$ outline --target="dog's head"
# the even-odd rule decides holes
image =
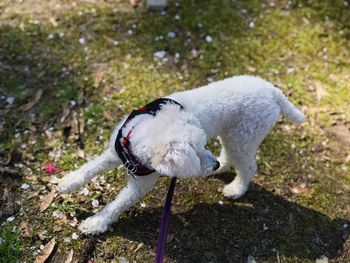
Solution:
[[[157,112],[156,116],[141,116],[130,139],[132,146],[132,151],[143,164],[163,175],[181,177],[193,177],[209,175],[219,168],[219,163],[210,151],[205,148],[207,141],[207,137],[198,120],[194,115],[185,110],[181,110],[179,105],[171,104],[166,104]]]

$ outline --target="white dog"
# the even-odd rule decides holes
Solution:
[[[160,175],[175,176],[179,178],[205,176],[226,171],[232,166],[236,168],[238,173],[235,179],[223,188],[223,193],[226,197],[236,199],[242,196],[247,190],[250,182],[257,170],[255,157],[257,148],[282,114],[291,120],[300,123],[304,120],[304,114],[295,107],[284,95],[281,91],[272,84],[260,78],[251,76],[238,76],[212,83],[203,87],[173,94],[165,98],[150,104],[133,112],[129,118],[122,121],[118,124],[111,137],[109,147],[99,156],[63,178],[60,183],[60,190],[69,193],[89,182],[92,178],[101,173],[124,164],[129,171],[127,186],[123,188],[114,201],[93,216],[86,219],[80,226],[80,230],[86,234],[98,234],[107,231],[111,224],[117,221],[120,214],[136,203],[149,192],[156,183]],[[208,139],[216,137],[220,140],[222,147],[218,161],[210,151],[205,148]]]

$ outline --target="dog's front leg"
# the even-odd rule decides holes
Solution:
[[[101,155],[90,161],[85,164],[77,170],[70,173],[62,178],[59,184],[59,188],[62,192],[69,193],[86,184],[91,181],[94,177],[101,173],[112,169],[117,167],[122,164],[121,161],[115,152],[110,148],[109,148],[101,154]]]
[[[90,217],[83,221],[79,227],[80,231],[85,234],[89,234],[96,235],[107,231],[110,227],[112,223],[116,222],[121,214],[135,204],[150,191],[159,179],[159,174],[155,173],[145,176],[135,176],[135,178],[129,175],[128,180],[127,186],[125,186],[117,196],[115,200],[93,216]]]

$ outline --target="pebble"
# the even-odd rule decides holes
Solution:
[[[255,26],[255,25],[254,21],[250,21],[252,22],[249,22],[248,27],[250,28],[254,28]]]
[[[133,31],[132,30],[128,30],[127,34],[128,32],[128,35],[132,35],[133,33]]]
[[[11,105],[14,103],[15,99],[13,96],[9,96],[6,98],[6,102]]]
[[[166,55],[166,51],[161,50],[163,51],[158,51],[154,53],[154,57],[161,59],[165,57]]]
[[[79,41],[80,44],[84,45],[86,41],[84,37],[80,37],[78,41]]]
[[[25,183],[21,185],[21,189],[28,190],[30,187],[30,185],[26,183]]]
[[[208,34],[205,38],[206,42],[211,43],[213,40],[213,38],[209,35]]]
[[[169,39],[174,39],[176,36],[177,35],[173,32],[169,32],[167,36],[168,36]]]
[[[223,204],[224,206],[224,202],[221,200],[217,202],[219,203],[218,204],[222,206]]]
[[[15,220],[15,217],[13,216],[11,216],[6,219],[7,222],[11,222]]]
[[[91,202],[91,203],[93,207],[94,208],[100,207],[99,206],[99,201],[95,199]]]
[[[86,196],[89,195],[89,188],[88,190],[85,186],[83,189],[81,189],[80,193]]]
[[[77,240],[79,238],[78,234],[74,232],[72,235],[72,239],[75,240]]]
[[[327,257],[324,255],[323,254],[320,258],[316,259],[316,263],[328,263],[329,262],[328,257]]]
[[[54,38],[54,34],[49,34],[47,38],[48,40],[52,40]]]
[[[174,20],[180,20],[181,16],[180,18],[180,15],[176,14],[174,18],[176,19]]]

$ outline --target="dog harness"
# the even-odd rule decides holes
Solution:
[[[180,106],[180,109],[183,110],[183,106],[174,100],[167,98],[160,98],[142,107],[135,110],[129,115],[124,123],[119,130],[117,136],[115,143],[115,149],[119,157],[122,161],[125,167],[130,174],[139,176],[143,176],[148,175],[154,172],[155,170],[149,168],[140,162],[134,154],[132,153],[130,139],[131,134],[134,128],[134,125],[127,133],[122,132],[125,130],[127,124],[134,118],[139,115],[145,114],[149,114],[155,116],[160,109],[167,103],[171,103]],[[122,135],[126,134],[126,136]]]

